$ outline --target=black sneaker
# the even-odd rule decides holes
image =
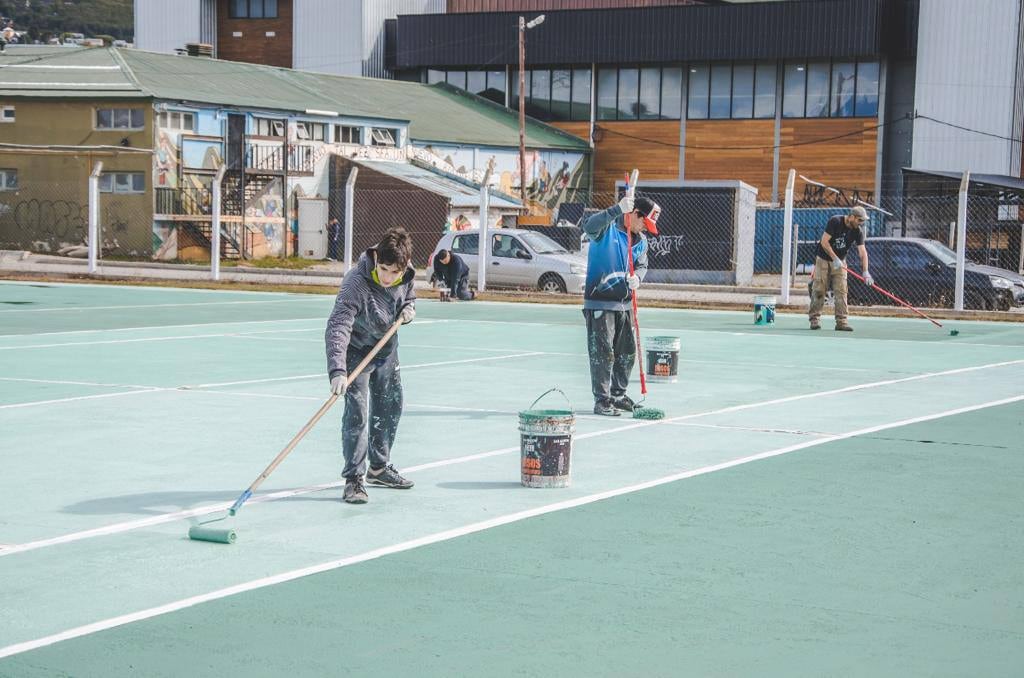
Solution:
[[[835,331],[853,332],[853,328],[849,325],[844,323],[842,324],[836,324]]]
[[[627,412],[633,412],[635,407],[635,403],[629,396],[625,394],[617,398],[613,398],[612,404],[616,409]]]
[[[391,464],[379,469],[370,469],[367,475],[367,482],[372,485],[378,485],[396,489],[409,489],[415,486],[413,482],[401,476]]]
[[[595,403],[594,410],[594,414],[605,416],[620,416],[620,412],[613,404],[611,400],[600,400]]]
[[[358,477],[347,478],[343,494],[343,499],[346,503],[355,504],[364,504],[368,502],[368,496],[364,486],[362,478]]]
[[[813,330],[820,330],[821,328],[820,321],[816,320],[811,320],[810,323],[810,329]]]

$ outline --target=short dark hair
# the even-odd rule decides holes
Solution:
[[[450,254],[448,250],[444,249],[442,249],[437,253],[437,257],[439,260],[447,258]]]
[[[396,265],[403,268],[409,265],[412,254],[412,241],[410,236],[404,228],[394,227],[385,232],[377,247],[377,262],[390,265]]]

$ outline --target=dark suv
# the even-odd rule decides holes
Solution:
[[[866,246],[875,284],[914,306],[929,308],[953,308],[954,302],[956,253],[938,241],[920,238],[894,238],[880,237],[867,239]],[[965,309],[1008,310],[1012,307],[1024,305],[1024,277],[1007,269],[981,265],[969,261],[965,264],[964,287]],[[849,302],[856,305],[892,305],[896,302],[852,278],[849,283]],[[853,271],[860,272],[862,268],[854,249],[848,259]]]

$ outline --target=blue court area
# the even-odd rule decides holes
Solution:
[[[752,313],[641,309],[642,332],[681,338],[679,382],[651,384],[648,402],[668,413],[663,421],[595,417],[591,401],[583,319],[578,306],[420,301],[417,320],[399,331],[405,409],[392,459],[417,487],[402,492],[370,487],[370,503],[356,507],[341,503],[340,406],[330,411],[234,519],[238,543],[221,545],[188,540],[188,526],[222,513],[329,396],[322,338],[332,296],[0,282],[0,448],[3,458],[0,527],[0,676],[251,676],[394,675],[398,676],[1019,675],[1024,664],[1024,503],[1024,324],[951,321],[941,330],[920,319],[853,318],[856,333],[808,332],[804,316],[780,315],[773,326],[754,327]],[[518,413],[553,386],[565,392],[577,413],[569,488],[531,489],[520,486]]]

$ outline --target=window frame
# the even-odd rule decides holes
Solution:
[[[146,193],[145,176],[146,172],[136,171],[114,171],[112,172],[102,172],[99,178],[99,189],[100,193],[123,195],[142,195]],[[130,187],[125,190],[118,189],[123,179],[127,179],[125,183]],[[136,178],[140,179],[141,188],[136,188]]]
[[[260,20],[265,19],[279,19],[279,0],[231,0],[228,4],[228,14],[230,19]],[[245,10],[244,14],[239,12],[235,6],[240,3],[245,4]],[[260,8],[260,16],[254,16],[252,9],[258,4]],[[268,4],[273,5],[273,14],[268,16],[267,9]]]
[[[0,168],[0,192],[14,192],[19,190],[18,179],[18,170],[13,168]],[[13,182],[9,181],[13,176]]]
[[[107,132],[114,131],[141,131],[145,129],[145,111],[141,108],[119,107],[97,107],[93,109],[93,118],[94,130]],[[117,124],[117,113],[128,111],[128,125],[126,126]],[[110,126],[105,126],[101,125],[100,117],[102,112],[110,112]],[[141,124],[137,126],[133,124],[135,117],[136,112],[141,119]]]
[[[334,142],[352,144],[363,145],[363,129],[361,126],[340,124],[334,124]],[[355,136],[355,140],[346,140],[341,137],[346,136]],[[342,133],[345,131],[353,132],[354,134],[347,135]]]
[[[371,127],[371,146],[386,147],[398,147],[398,138],[400,135],[398,130],[394,128]]]
[[[4,105],[0,107],[0,124],[7,123],[14,123],[16,120],[16,105]],[[8,112],[12,113],[11,117],[6,116]]]
[[[285,139],[287,130],[285,119],[277,118],[271,118],[254,116],[253,119],[254,136],[277,139]]]

